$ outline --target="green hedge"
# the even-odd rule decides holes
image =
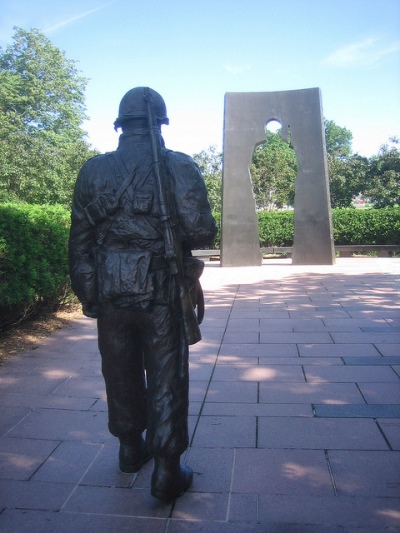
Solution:
[[[52,306],[59,303],[68,293],[69,285],[67,252],[70,220],[70,211],[60,206],[43,206],[24,204],[0,204],[0,329],[43,306]],[[333,209],[333,220],[335,244],[340,245],[352,244],[377,245],[400,245],[400,208],[386,208],[384,209]],[[260,240],[261,247],[276,246],[291,246],[293,242],[293,211],[271,211],[258,213]],[[216,249],[220,247],[220,231],[214,244]],[[219,213],[214,215],[219,227],[221,218]]]
[[[400,245],[400,208],[370,209],[361,209],[347,208],[345,209],[333,209],[332,213],[335,245],[357,244],[370,245]],[[261,247],[280,246],[292,246],[294,235],[294,211],[264,211],[258,213],[259,234]],[[216,249],[220,247],[220,231],[214,244]],[[215,217],[220,227],[220,213],[215,215]]]
[[[366,209],[333,209],[333,223],[335,244],[340,245],[358,244],[365,245],[400,245],[400,208]]]
[[[7,326],[42,307],[57,304],[65,294],[69,286],[68,267],[68,256],[67,252],[70,218],[70,211],[60,206],[55,206],[20,204],[10,204],[0,204],[0,327]]]
[[[221,213],[215,213],[214,211],[213,215],[216,222],[218,228],[218,232],[214,242],[214,247],[215,249],[219,249],[220,248],[221,234]]]
[[[259,238],[261,247],[276,246],[290,246],[293,244],[294,232],[294,211],[264,211],[258,213]]]

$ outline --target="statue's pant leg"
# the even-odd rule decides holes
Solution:
[[[99,348],[102,358],[102,371],[106,386],[110,432],[117,437],[126,437],[142,433],[146,427],[146,389],[143,359],[143,351],[140,346],[140,340],[136,327],[134,313],[105,313],[100,310],[98,320],[98,338]]]
[[[188,445],[188,393],[189,387],[188,364],[188,348],[183,339],[181,328],[181,321],[175,310],[167,306],[155,305],[149,316],[149,321],[143,332],[143,340],[147,378],[147,410],[148,414],[147,423],[147,447],[152,454],[157,457],[179,456],[185,451]]]

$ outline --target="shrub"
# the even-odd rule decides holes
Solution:
[[[216,249],[220,248],[221,236],[221,213],[215,212],[213,212],[213,216],[216,222],[218,228],[218,232],[216,237],[214,243],[213,247]]]
[[[400,208],[366,209],[360,209],[346,208],[346,209],[333,209],[333,223],[335,244],[340,245],[356,244],[369,245],[396,245],[400,244]]]
[[[264,211],[258,213],[259,237],[261,247],[276,246],[290,246],[293,244],[294,230],[294,211]]]
[[[61,301],[69,286],[68,267],[68,256],[67,252],[70,214],[68,210],[60,206],[17,204],[0,204],[0,328],[11,324],[28,314],[33,313],[44,307],[53,306]]]
[[[339,208],[332,210],[334,237],[336,245],[360,244],[365,245],[400,245],[400,208],[369,209]],[[294,237],[294,211],[263,211],[258,213],[258,220],[260,247],[281,246],[292,246]],[[220,244],[220,231],[213,247],[218,248]],[[220,213],[213,213],[220,226]]]

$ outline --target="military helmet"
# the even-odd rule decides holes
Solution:
[[[146,103],[144,99],[144,87],[138,87],[132,89],[125,94],[122,99],[119,106],[119,113],[114,125],[116,129],[122,126],[127,120],[138,118],[147,118],[147,110]],[[169,124],[165,102],[159,93],[150,88],[149,91],[153,101],[157,121],[161,124]]]

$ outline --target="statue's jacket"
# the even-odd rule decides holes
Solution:
[[[73,197],[69,246],[69,263],[72,288],[82,303],[124,302],[146,302],[159,298],[165,284],[158,282],[154,272],[166,265],[163,259],[165,253],[163,227],[161,219],[150,146],[147,136],[127,136],[123,134],[116,152],[97,156],[85,162],[78,176]],[[163,155],[167,171],[169,204],[172,208],[171,221],[186,253],[192,249],[211,245],[215,237],[217,230],[209,205],[206,188],[200,170],[191,157],[181,153],[163,149]]]

